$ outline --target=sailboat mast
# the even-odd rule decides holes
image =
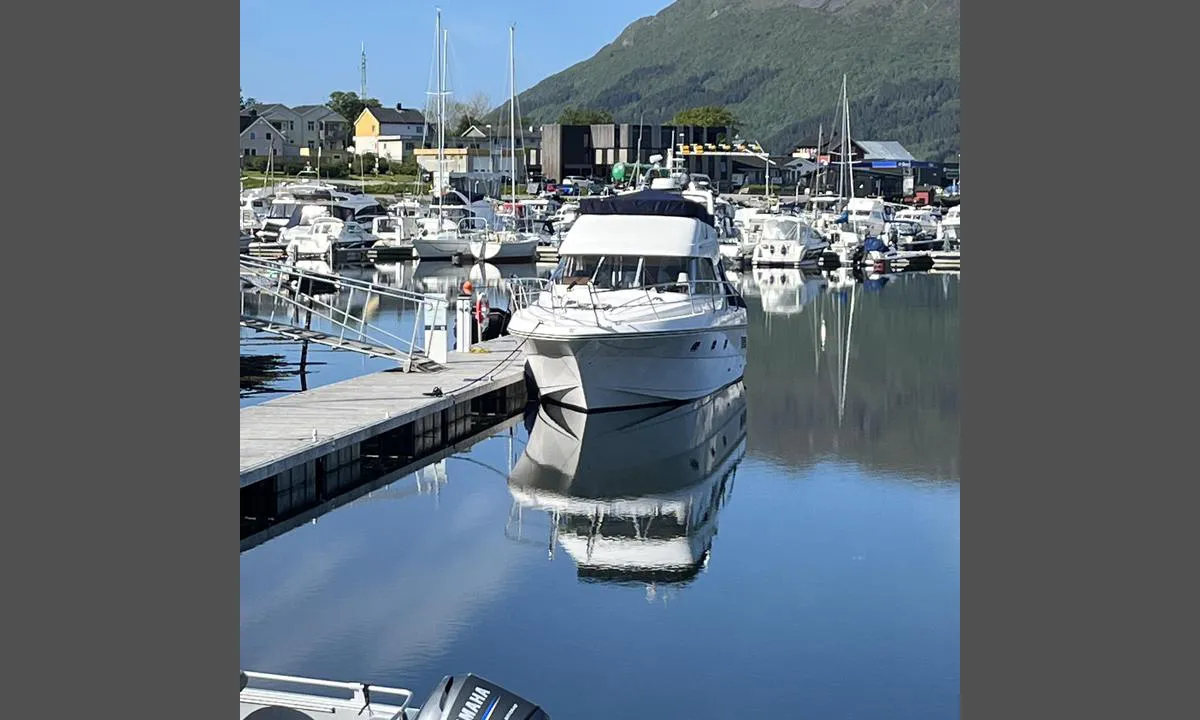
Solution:
[[[820,163],[821,151],[823,140],[823,123],[819,123],[819,129],[818,142],[816,150],[817,168],[818,166],[816,177],[817,181],[814,196],[820,193],[821,182],[823,175],[823,171]],[[815,211],[816,206],[812,205]]]
[[[845,73],[843,76],[843,94],[844,122],[845,132],[843,141],[845,149],[846,167],[847,179],[849,187],[850,198],[854,198],[853,174],[852,165],[852,150],[850,136],[850,120],[846,79]]]
[[[516,182],[515,111],[516,94],[515,71],[515,24],[510,29],[510,46],[509,50],[510,60],[510,177],[514,218],[516,217]]]
[[[445,79],[444,75],[445,51],[444,32],[441,27],[441,11],[438,7],[436,24],[437,82],[438,91],[437,98],[438,137],[438,159],[437,170],[434,176],[435,183],[441,185],[444,172],[444,87]],[[440,227],[443,208],[442,192],[438,192],[439,222]],[[435,187],[435,191],[441,189]]]

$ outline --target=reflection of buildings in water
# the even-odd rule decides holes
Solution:
[[[646,583],[649,597],[658,596],[657,584],[686,584],[705,568],[717,528],[717,515],[732,490],[734,471],[745,453],[746,419],[745,386],[740,381],[712,395],[682,406],[587,414],[551,405],[540,406],[524,452],[509,475],[509,489],[515,500],[513,522],[522,523],[524,510],[533,509],[546,513],[550,521],[550,553],[557,544],[573,559],[584,582]]]

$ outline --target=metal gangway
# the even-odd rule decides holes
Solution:
[[[435,347],[440,339],[444,350],[449,300],[438,295],[427,295],[309,268],[302,263],[279,262],[255,257],[241,256],[239,263],[241,286],[241,326],[291,341],[317,344],[397,361],[405,372],[435,372],[442,369],[446,358]],[[365,305],[373,299],[389,298],[400,303],[402,316],[409,309],[412,316],[412,330],[406,338],[366,321]],[[248,297],[256,297],[269,300],[270,314],[248,306]],[[364,311],[357,314],[352,309],[356,299],[363,303]],[[417,334],[422,328],[426,331],[419,344]],[[324,328],[312,329],[315,318]]]

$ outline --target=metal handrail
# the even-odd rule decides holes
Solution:
[[[398,288],[306,269],[290,264],[246,257],[240,262],[241,277],[272,298],[296,309],[311,312],[340,330],[338,344],[344,344],[347,330],[357,335],[359,341],[378,345],[392,351],[398,360],[403,358],[405,371],[411,371],[413,355],[422,351],[427,355],[430,348],[420,348],[417,344],[417,334],[422,310],[436,312],[442,306],[449,313],[449,299],[441,297],[431,297]],[[410,338],[406,339],[381,328],[368,324],[365,317],[354,317],[350,311],[356,292],[361,290],[369,297],[373,295],[390,297],[404,303],[413,303],[415,316]],[[317,295],[295,292],[286,284],[290,279],[326,282],[342,289],[350,288],[345,310]],[[261,318],[274,325],[278,303],[272,303],[272,311],[269,318]],[[245,305],[246,291],[242,290],[242,316],[246,315]],[[273,284],[253,281],[264,279],[274,280]],[[400,346],[383,339],[379,335],[386,336]]]
[[[458,235],[476,234],[490,230],[487,219],[476,215],[472,215],[467,217],[461,218],[458,222],[456,231]],[[483,224],[478,227],[470,227],[477,222]]]
[[[243,275],[253,274],[258,275],[262,273],[248,273],[252,270],[261,270],[270,273],[280,273],[328,282],[346,287],[355,287],[397,299],[423,303],[434,302],[431,298],[417,292],[393,286],[379,285],[365,280],[312,270],[284,262],[254,257],[244,257],[239,260]],[[441,299],[435,302],[449,306],[448,300]]]

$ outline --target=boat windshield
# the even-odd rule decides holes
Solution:
[[[712,260],[706,257],[648,256],[565,255],[552,275],[553,282],[560,285],[592,284],[595,289],[606,290],[638,289],[656,287],[677,292],[706,294],[719,292],[717,275]],[[693,284],[689,281],[702,281]]]

